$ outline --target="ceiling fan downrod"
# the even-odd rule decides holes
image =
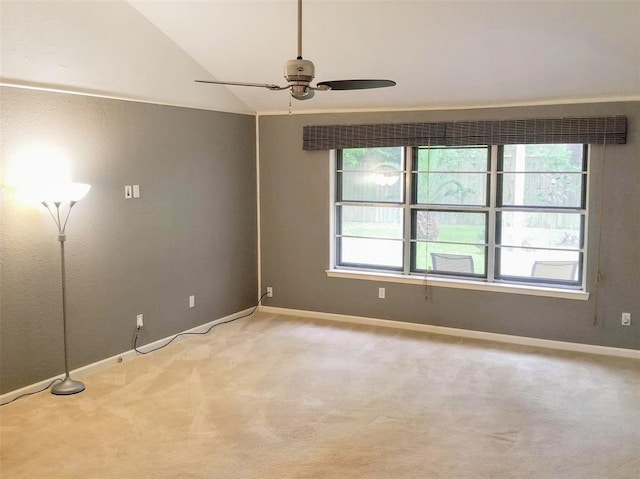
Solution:
[[[311,61],[302,59],[302,0],[298,0],[297,21],[297,58],[286,62],[284,70],[284,76],[290,88],[291,96],[299,100],[311,99],[314,95],[314,88],[310,86],[315,76],[315,66]],[[321,88],[327,90],[330,88]]]

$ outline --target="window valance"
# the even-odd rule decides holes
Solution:
[[[535,119],[441,122],[418,123],[303,126],[303,150],[319,150],[368,147],[417,146],[448,146],[514,144],[551,143],[626,144],[627,128],[627,116],[610,116],[606,117],[590,117]]]

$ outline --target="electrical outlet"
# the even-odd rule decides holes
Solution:
[[[273,287],[268,287],[266,288],[267,292],[267,297],[271,298],[272,296],[273,298]]]
[[[385,289],[384,287],[380,287],[378,293],[378,297],[381,299],[385,299],[386,294]]]
[[[190,296],[189,297],[189,308],[194,308],[195,306],[195,297],[196,296],[192,295]]]
[[[138,314],[136,318],[136,326],[138,329],[143,327],[143,314]]]
[[[630,326],[631,324],[631,314],[629,313],[623,312],[621,318],[621,324],[624,326]]]

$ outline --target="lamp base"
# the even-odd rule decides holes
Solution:
[[[55,395],[69,395],[76,394],[81,392],[85,389],[85,385],[81,381],[74,380],[67,376],[64,381],[55,385],[51,389],[51,393]]]

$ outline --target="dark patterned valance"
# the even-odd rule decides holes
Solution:
[[[626,116],[599,117],[505,120],[444,122],[387,124],[304,126],[303,131],[303,150],[318,150],[369,147],[489,145],[496,144],[568,143],[609,144],[626,144],[627,122]]]

